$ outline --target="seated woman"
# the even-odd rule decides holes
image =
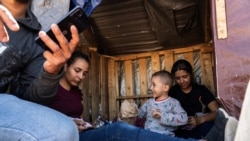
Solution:
[[[142,129],[126,123],[124,122],[118,122],[97,128],[89,128],[86,123],[81,117],[83,109],[82,102],[82,96],[81,92],[78,87],[81,81],[84,79],[88,72],[89,66],[89,59],[86,55],[79,52],[74,52],[71,57],[66,64],[64,69],[65,73],[61,79],[59,88],[55,98],[49,106],[73,118],[79,129],[80,141],[122,141],[181,141],[194,141],[194,139],[186,139],[178,138],[157,133]]]
[[[216,117],[216,112],[219,107],[217,102],[213,94],[203,85],[197,84],[194,80],[193,69],[191,65],[188,61],[182,59],[177,61],[173,64],[173,66],[171,72],[174,77],[176,83],[170,90],[169,95],[175,98],[180,101],[181,105],[187,113],[188,115],[188,124],[184,126],[178,128],[178,129],[175,133],[177,137],[190,138],[194,138],[198,139],[206,136],[206,135],[214,124],[213,122]]]

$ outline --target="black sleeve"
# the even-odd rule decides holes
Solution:
[[[202,95],[201,98],[202,102],[206,105],[207,105],[211,102],[215,100],[215,97],[212,93],[206,86],[202,85],[200,85],[201,95]]]
[[[5,93],[7,91],[8,85],[2,85],[4,86],[0,86],[0,93]]]

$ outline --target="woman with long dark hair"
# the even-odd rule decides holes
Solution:
[[[176,136],[180,137],[189,138],[194,138],[198,139],[206,136],[207,134],[214,124],[214,120],[216,117],[216,112],[219,107],[217,102],[213,94],[203,85],[197,84],[194,80],[194,76],[193,69],[190,63],[184,59],[180,59],[174,63],[171,72],[175,80],[175,84],[170,90],[169,95],[175,98],[180,101],[181,105],[188,114],[188,124],[184,126],[179,127],[177,131],[175,132]]]

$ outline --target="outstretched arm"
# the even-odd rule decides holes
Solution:
[[[69,41],[65,38],[58,26],[56,24],[52,24],[51,29],[57,39],[59,43],[58,44],[53,41],[44,31],[39,31],[39,36],[41,39],[46,45],[51,50],[45,50],[43,53],[45,60],[42,65],[42,70],[39,75],[28,88],[27,92],[23,92],[26,94],[24,98],[38,103],[45,104],[45,105],[49,103],[56,93],[59,80],[62,74],[62,69],[64,65],[71,56],[72,53],[75,49],[78,44],[79,40],[79,37],[78,32],[75,26],[71,26],[72,39]]]

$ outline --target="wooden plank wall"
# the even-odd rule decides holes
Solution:
[[[104,116],[107,116],[110,120],[118,116],[120,107],[121,101],[125,99],[132,101],[136,99],[143,103],[151,96],[148,90],[150,78],[148,78],[152,73],[161,69],[165,69],[170,71],[173,63],[176,59],[184,58],[191,62],[194,67],[194,52],[198,52],[200,57],[200,62],[202,73],[202,83],[206,85],[212,92],[216,94],[215,88],[216,89],[215,85],[213,51],[212,47],[208,47],[205,45],[197,45],[189,47],[180,49],[176,49],[161,51],[150,52],[138,54],[132,54],[120,56],[104,56],[99,54],[94,50],[90,50],[87,48],[81,48],[82,52],[90,56],[91,64],[88,75],[81,85],[81,89],[83,94],[83,105],[84,107],[83,116],[86,121],[92,121],[96,119],[100,113]],[[124,63],[125,81],[125,86],[126,92],[125,96],[120,96],[119,72],[121,71],[120,64],[121,62]],[[136,95],[134,91],[135,88],[134,83],[135,76],[133,70],[133,64],[135,60],[138,65],[138,73],[140,90],[139,88],[140,94]],[[149,65],[149,59],[151,60]],[[150,66],[150,72],[148,68],[149,68]]]
[[[82,48],[82,52],[86,54],[90,57],[90,66],[89,71],[86,77],[80,86],[83,96],[83,112],[82,116],[86,121],[90,121],[91,122],[97,119],[97,118],[100,114],[108,117],[109,110],[108,91],[108,84],[109,86],[107,73],[108,71],[108,64],[107,66],[108,59],[107,57],[99,55],[96,51],[90,50],[88,48],[84,48],[83,50]]]
[[[127,99],[131,101],[137,99],[141,99],[143,103],[146,100],[152,96],[148,92],[148,84],[150,79],[147,78],[147,59],[151,58],[151,73],[164,69],[170,71],[173,63],[177,60],[183,58],[187,60],[194,66],[194,52],[199,52],[202,76],[201,81],[205,85],[215,94],[214,71],[213,51],[212,47],[203,44],[199,45],[192,46],[185,48],[168,50],[162,51],[150,52],[138,54],[134,54],[119,56],[112,58],[108,59],[108,86],[109,108],[109,118],[112,119],[119,115],[120,104],[122,100]],[[137,60],[139,68],[139,75],[140,95],[135,95],[133,90],[134,90],[133,82],[135,77],[133,76],[132,63],[133,60]],[[124,63],[125,71],[125,80],[126,96],[120,96],[120,91],[118,77],[119,65],[122,61]],[[161,56],[164,56],[165,65],[164,63],[165,68],[161,68],[161,62],[160,60]]]

